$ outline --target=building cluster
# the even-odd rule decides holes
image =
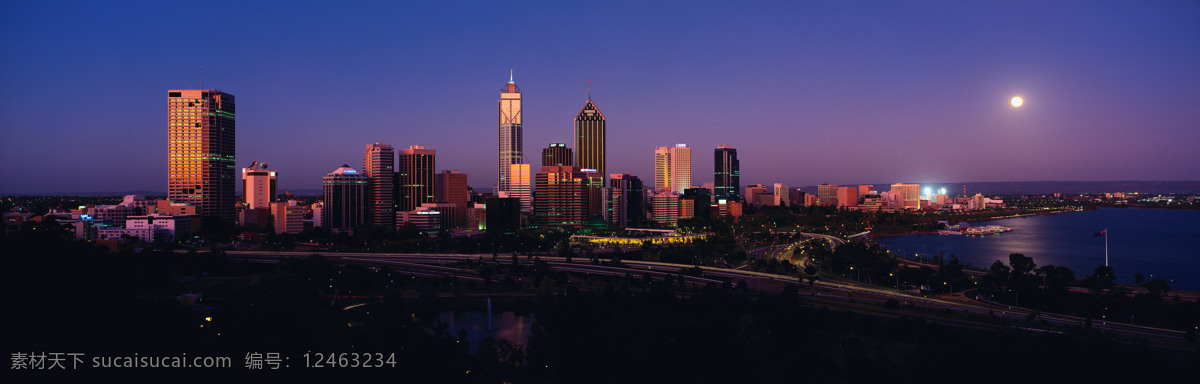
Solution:
[[[748,185],[745,191],[746,203],[755,206],[773,205],[828,206],[840,209],[874,212],[886,212],[932,210],[977,210],[1005,207],[1004,201],[985,198],[981,193],[974,196],[961,195],[957,197],[946,195],[943,189],[937,195],[928,190],[922,195],[919,184],[896,183],[891,185],[889,191],[876,191],[874,185],[843,186],[824,184],[818,185],[816,195],[808,194],[797,188],[792,188],[777,182],[772,188],[761,184]]]
[[[24,221],[53,219],[61,226],[74,234],[75,239],[96,241],[136,239],[145,242],[184,240],[200,229],[200,222],[196,206],[189,203],[177,203],[166,199],[156,200],[148,200],[141,196],[128,195],[123,198],[121,203],[110,205],[87,205],[64,211],[52,210],[45,215],[35,217],[29,213],[10,212],[5,214],[5,222],[20,224]]]
[[[822,205],[868,211],[920,210],[937,208],[978,209],[1004,204],[981,196],[950,198],[943,194],[922,196],[917,184],[894,184],[888,192],[876,192],[871,185],[849,186],[819,185],[815,196],[780,183],[748,185],[742,190],[737,149],[725,144],[713,149],[713,183],[693,184],[693,149],[684,143],[654,148],[654,179],[652,185],[631,174],[606,172],[606,118],[593,101],[590,93],[574,120],[573,148],[564,143],[551,143],[542,150],[540,167],[534,167],[525,156],[523,141],[523,93],[510,75],[510,80],[501,87],[498,103],[497,179],[492,193],[475,194],[467,185],[467,174],[456,170],[436,170],[436,150],[418,144],[399,149],[380,142],[366,145],[361,169],[345,164],[322,178],[323,200],[308,206],[278,199],[277,172],[256,161],[242,171],[243,199],[234,197],[235,96],[216,90],[168,90],[168,205],[190,206],[190,213],[176,216],[195,216],[189,227],[204,219],[216,219],[275,233],[296,233],[311,225],[342,233],[367,225],[396,229],[413,228],[424,233],[470,233],[474,231],[512,232],[525,227],[554,228],[580,228],[591,225],[640,226],[649,220],[668,227],[691,217],[740,216],[745,205]],[[145,228],[178,227],[183,218],[158,217],[134,222],[134,226],[107,224],[97,227],[98,236],[114,236],[119,226],[126,236],[147,237]],[[125,216],[152,215],[143,209]],[[96,216],[117,214],[102,208]]]

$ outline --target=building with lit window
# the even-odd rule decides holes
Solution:
[[[235,104],[233,95],[217,90],[168,90],[168,200],[191,203],[196,206],[200,216],[215,217],[230,223],[235,222],[235,177]]]
[[[571,148],[566,147],[566,143],[551,143],[549,147],[542,149],[542,162],[541,166],[573,166],[573,156]]]
[[[680,194],[685,190],[692,187],[692,149],[685,144],[677,144],[673,146],[657,147],[655,151],[655,191],[663,190]]]
[[[366,224],[366,215],[367,191],[369,184],[368,178],[347,165],[343,165],[323,178],[324,198],[323,202],[321,226],[334,232],[349,231]]]
[[[652,219],[662,225],[675,227],[680,216],[680,209],[679,194],[668,191],[658,191],[651,197],[652,203]]]
[[[636,176],[629,174],[610,174],[609,179],[609,186],[606,190],[604,215],[607,222],[623,227],[635,225],[644,220],[644,187],[642,181]]]
[[[535,183],[533,203],[533,221],[539,228],[558,227],[568,227],[579,228],[585,225],[589,209],[590,197],[589,179],[588,174],[582,171],[579,167],[569,166],[544,166],[535,176]]]
[[[399,149],[398,154],[397,172],[398,186],[398,212],[412,211],[423,203],[435,201],[434,179],[436,154],[436,150],[428,149],[421,145],[413,145],[406,149]]]
[[[713,195],[716,200],[724,199],[728,201],[740,201],[740,166],[736,150],[730,146],[722,144],[717,147],[714,151],[714,180]]]
[[[818,187],[817,199],[819,205],[826,206],[838,206],[838,186],[827,184],[820,184]]]
[[[363,163],[363,174],[370,181],[367,196],[367,222],[372,225],[388,228],[393,228],[395,224],[393,178],[395,174],[395,153],[392,145],[376,143],[366,145]]]
[[[603,114],[596,107],[590,98],[590,89],[588,99],[575,117],[574,126],[574,143],[576,154],[576,160],[575,165],[583,169],[592,169],[600,175],[602,185],[606,167],[606,120]]]
[[[898,205],[904,209],[920,209],[920,184],[909,184],[897,183],[891,185],[891,195],[895,197]]]
[[[510,188],[510,175],[512,170],[511,165],[525,162],[523,149],[522,104],[522,96],[521,89],[514,83],[510,70],[510,81],[503,86],[498,104],[498,142],[499,150],[497,192],[508,192]]]

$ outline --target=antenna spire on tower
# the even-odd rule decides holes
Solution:
[[[591,82],[592,81],[588,80],[588,100],[591,101]]]
[[[510,70],[510,79],[509,83],[514,83],[513,76],[513,71],[511,67]]]

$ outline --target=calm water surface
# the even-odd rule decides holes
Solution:
[[[1009,253],[1022,253],[1032,258],[1038,266],[1047,265],[1067,266],[1079,275],[1092,273],[1095,268],[1105,263],[1105,238],[1093,236],[1099,231],[1108,229],[1108,259],[1120,282],[1132,284],[1136,273],[1170,280],[1173,288],[1200,291],[1200,210],[1184,210],[1100,208],[1096,210],[994,220],[971,225],[1000,225],[1015,228],[1012,232],[983,236],[910,235],[878,239],[882,246],[905,255],[919,254],[927,258],[943,253],[947,258],[953,253],[962,262],[978,267],[988,267],[997,259],[1007,264]]]
[[[471,345],[470,351],[475,351],[479,341],[488,336],[498,339],[506,339],[516,344],[523,345],[527,344],[532,324],[535,319],[533,314],[525,315],[519,315],[511,311],[499,312],[494,312],[492,323],[494,330],[488,330],[487,311],[440,311],[440,320],[449,325],[447,332],[455,336],[460,329],[467,329],[467,338]]]

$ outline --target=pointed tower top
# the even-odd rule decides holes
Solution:
[[[510,81],[508,83],[512,84],[514,83],[513,78],[513,72],[511,68],[510,69]]]

